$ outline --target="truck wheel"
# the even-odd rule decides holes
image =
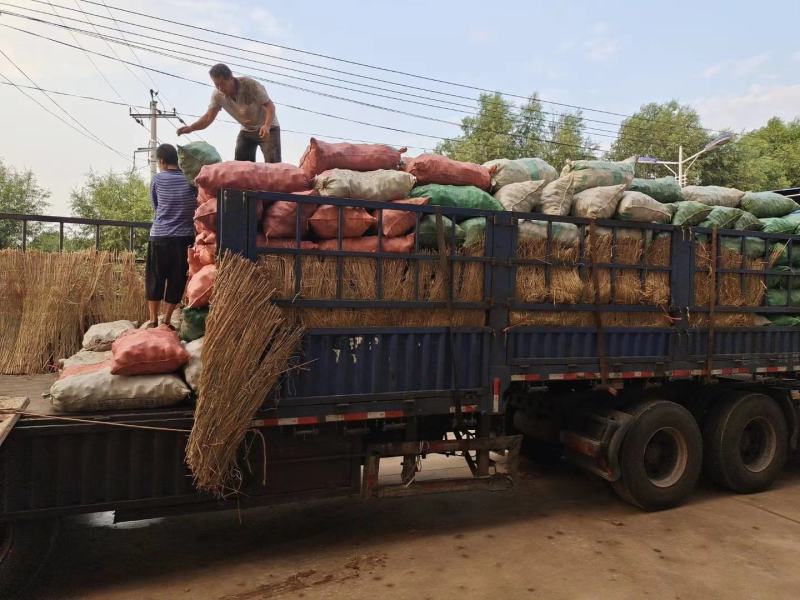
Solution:
[[[693,490],[699,477],[702,466],[702,435],[694,418],[685,408],[673,402],[661,400],[650,400],[637,405],[632,412],[633,420],[623,439],[619,455],[621,477],[611,485],[622,499],[649,511],[661,510],[679,505]]]
[[[788,434],[786,421],[781,409],[771,397],[760,393],[742,392],[731,397],[717,402],[707,416],[704,428],[705,458],[704,463],[706,475],[718,485],[740,493],[750,493],[762,491],[771,486],[780,473],[787,459],[788,447]]]
[[[35,583],[36,576],[43,566],[54,544],[58,529],[58,519],[32,519],[0,523],[0,597],[17,598]]]

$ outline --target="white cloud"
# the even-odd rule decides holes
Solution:
[[[776,116],[789,120],[800,117],[800,84],[792,85],[752,86],[746,92],[739,94],[722,94],[700,99],[693,103],[696,107],[704,124],[714,128],[723,128],[730,127],[735,130],[750,129],[762,126],[769,118]]]
[[[763,53],[740,59],[728,60],[709,66],[702,72],[702,76],[707,79],[712,78],[724,73],[737,77],[749,75],[767,63],[770,57],[768,53]]]

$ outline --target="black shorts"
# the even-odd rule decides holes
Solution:
[[[146,263],[146,295],[148,301],[159,301],[163,300],[170,304],[179,304],[182,299],[187,281],[188,263],[188,255],[187,251],[194,241],[192,237],[162,237],[160,238],[151,238],[148,244]]]

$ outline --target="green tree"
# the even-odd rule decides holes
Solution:
[[[676,99],[665,103],[649,103],[644,105],[635,113],[622,122],[617,138],[612,145],[610,155],[611,160],[623,160],[631,156],[654,156],[660,160],[671,161],[677,160],[679,147],[683,146],[684,156],[688,156],[700,150],[712,137],[702,126],[697,111],[689,105],[681,105]],[[641,177],[662,176],[669,174],[663,166],[637,164],[637,175]],[[690,174],[699,179],[701,169],[696,167]],[[700,167],[705,158],[697,162]]]
[[[85,183],[71,194],[71,208],[74,215],[83,218],[134,221],[150,221],[153,217],[153,209],[150,198],[148,185],[136,171],[133,170],[121,173],[110,172],[102,176],[90,171]],[[103,227],[101,231],[101,248],[105,250],[126,250],[129,244],[129,229],[124,227]],[[136,234],[137,248],[145,242],[147,236],[139,229]],[[87,231],[87,235],[94,235],[94,231]]]
[[[597,147],[588,137],[585,133],[585,126],[582,114],[578,113],[563,113],[549,124],[548,138],[551,142],[543,153],[544,158],[557,169],[561,169],[568,159],[578,160],[595,158]]]
[[[740,138],[733,146],[737,156],[735,164],[729,170],[728,184],[743,190],[751,190],[756,191],[785,188],[800,185],[800,120],[786,122],[776,117],[769,120],[764,127],[744,134]]]
[[[480,98],[480,107],[477,116],[463,118],[461,123],[462,135],[458,138],[444,141],[437,147],[437,151],[451,158],[480,164],[498,158],[512,158],[516,156],[515,139],[512,133],[515,122],[510,106],[498,92],[494,94],[482,94]]]
[[[39,185],[34,175],[30,170],[20,171],[6,165],[0,159],[0,212],[27,214],[42,214],[48,206],[48,200],[50,193]],[[6,221],[0,221],[0,248],[20,247],[22,238],[22,222]],[[28,234],[34,236],[41,227],[37,224],[31,222],[28,226]]]
[[[519,113],[515,115],[511,133],[513,134],[514,154],[508,158],[541,157],[547,155],[549,145],[544,141],[548,134],[546,119],[542,109],[542,105],[536,92],[529,99],[527,103],[521,107]]]

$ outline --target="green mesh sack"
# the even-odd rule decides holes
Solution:
[[[194,185],[194,181],[202,166],[221,162],[221,157],[215,148],[206,142],[202,141],[195,141],[182,146],[177,146],[178,162],[179,167],[190,184]]]
[[[433,249],[438,249],[438,244],[436,220],[436,216],[428,214],[421,219],[417,230],[417,236],[420,248]],[[455,238],[456,245],[460,245],[464,243],[465,237],[465,233],[462,227],[454,223],[446,217],[442,216],[442,223],[446,245],[450,245],[453,234]]]
[[[486,162],[482,165],[492,172],[492,186],[495,191],[513,183],[519,183],[529,181],[544,181],[545,184],[556,179],[558,175],[556,169],[540,158],[523,158],[519,159],[497,159]]]
[[[784,314],[769,314],[765,317],[770,321],[771,326],[786,327],[795,327],[800,326],[800,316]]]
[[[624,184],[628,187],[634,178],[635,162],[622,161],[618,162],[591,160],[582,160],[572,161],[568,160],[561,173],[562,178],[570,174],[574,175],[572,192],[576,194],[593,187],[610,186]]]
[[[465,234],[464,245],[467,246],[480,243],[485,239],[486,219],[483,217],[476,217],[463,221],[460,225]]]
[[[765,304],[768,306],[781,306],[800,307],[800,290],[769,289],[766,293],[766,300]]]
[[[429,205],[458,208],[464,208],[499,211],[504,210],[502,204],[485,191],[473,186],[459,186],[436,184],[428,184],[411,189],[410,198],[429,197]]]
[[[733,228],[737,230],[746,230],[759,231],[763,230],[764,225],[761,220],[750,213],[743,210],[740,216]]]
[[[793,199],[774,192],[765,191],[767,192],[746,192],[742,198],[740,205],[741,208],[760,218],[777,217],[783,217],[795,211],[800,210],[800,206]]]
[[[548,222],[537,220],[523,220],[518,222],[518,241],[533,240],[546,240],[548,235]],[[577,225],[573,223],[554,222],[551,222],[551,240],[567,246],[577,245],[579,237],[579,229]]]
[[[698,225],[706,219],[714,208],[702,203],[694,201],[682,201],[675,204],[677,207],[671,221],[673,225],[682,226],[689,226]]]
[[[629,190],[643,193],[663,203],[675,203],[684,200],[680,186],[675,178],[670,176],[653,179],[634,178],[630,185]]]
[[[772,244],[769,255],[777,257],[774,262],[774,266],[791,266],[797,268],[800,267],[800,244],[793,244],[791,251],[791,265],[789,263],[789,252],[787,244],[782,242]]]
[[[795,270],[788,266],[777,265],[772,268],[772,270],[781,272],[781,274],[767,275],[767,287],[770,289],[800,289],[800,270]]]
[[[700,223],[700,227],[712,228],[715,226],[720,229],[734,229],[734,227],[743,213],[740,209],[721,206],[715,206],[708,215],[705,220]]]
[[[795,231],[800,221],[786,217],[774,217],[770,218],[761,218],[760,220],[763,225],[763,231],[769,233],[794,234]]]
[[[544,180],[548,182],[558,178],[558,171],[552,166],[544,160],[540,158],[521,158],[514,160],[525,166],[529,170],[531,180]]]
[[[179,335],[183,341],[189,342],[204,336],[205,334],[205,326],[206,320],[209,310],[208,308],[185,308],[182,312],[182,318]]]

